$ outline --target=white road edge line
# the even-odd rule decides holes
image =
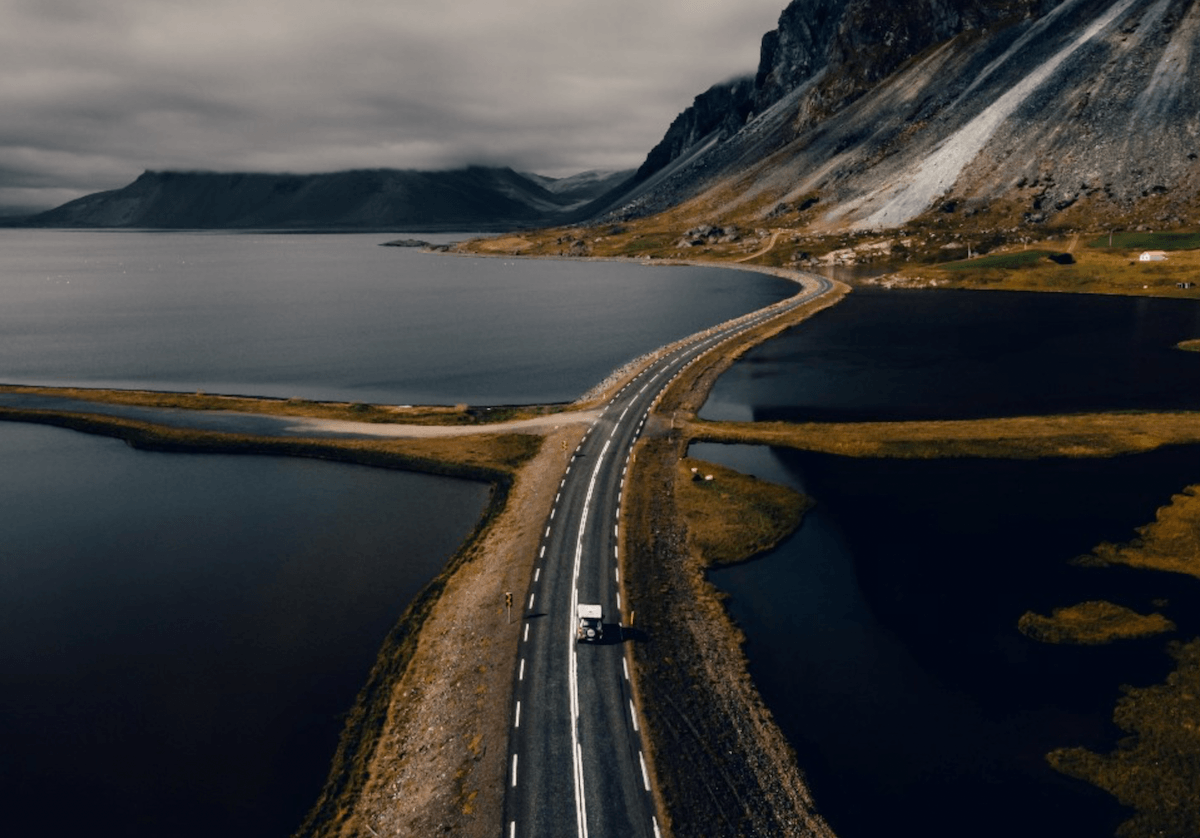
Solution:
[[[517,777],[518,755],[514,753],[512,759],[512,781],[511,785],[514,789],[517,785]],[[643,765],[643,772],[644,770],[644,763]]]
[[[639,759],[643,776],[645,790],[650,792],[650,785],[646,766],[642,752],[639,749]],[[515,754],[514,756],[514,778],[515,776]]]
[[[518,700],[516,703],[515,719],[514,728],[519,728],[520,724],[521,702]],[[636,721],[635,723],[635,731],[636,729]]]

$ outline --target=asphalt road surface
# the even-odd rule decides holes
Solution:
[[[611,399],[582,440],[563,475],[551,514],[545,523],[534,576],[526,601],[514,603],[513,613],[522,619],[520,655],[516,675],[505,808],[506,837],[563,836],[628,838],[661,835],[644,756],[639,714],[632,698],[623,622],[631,605],[621,600],[618,549],[622,490],[632,448],[641,433],[654,400],[683,367],[724,340],[830,291],[833,283],[819,276],[806,275],[803,290],[793,298],[723,327],[695,335],[652,364]],[[604,639],[595,643],[576,641],[576,604],[600,604],[604,612]]]

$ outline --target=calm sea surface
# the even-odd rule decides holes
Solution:
[[[484,483],[279,457],[164,454],[135,451],[119,441],[35,425],[0,422],[0,742],[0,799],[12,834],[81,835],[111,829],[128,836],[285,836],[298,826],[324,781],[343,722],[386,634],[416,592],[437,573],[478,519],[489,493]]]
[[[667,268],[611,263],[460,258],[377,245],[395,236],[0,230],[0,382],[124,387],[389,403],[494,404],[572,401],[628,360],[701,329],[792,295],[795,284],[759,274],[708,268]]]

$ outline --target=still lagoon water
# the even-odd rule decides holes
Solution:
[[[392,236],[0,230],[0,382],[137,388],[403,404],[515,404],[572,401],[625,362],[683,336],[790,296],[795,284],[761,274],[709,268],[651,267],[620,263],[462,258],[378,245]]]
[[[0,562],[0,799],[17,831],[75,835],[118,823],[125,835],[286,835],[296,828],[321,788],[341,725],[385,635],[416,592],[439,571],[478,518],[489,493],[484,484],[302,460],[137,452],[116,441],[45,427],[0,422],[0,501],[4,533]],[[761,275],[710,269],[654,269],[633,265],[456,258],[377,246],[389,236],[4,231],[0,240],[0,382],[123,387],[399,403],[529,403],[573,400],[626,361],[684,335],[794,294],[795,285]]]
[[[1147,613],[1160,610],[1180,627],[1174,638],[1200,633],[1200,587],[1187,577],[1116,568],[1083,569],[1068,563],[1102,541],[1128,541],[1174,493],[1200,481],[1200,447],[1183,447],[1105,460],[862,460],[778,449],[704,444],[690,453],[806,491],[818,501],[797,532],[764,558],[710,573],[746,636],[751,673],[814,788],[818,808],[842,838],[874,838],[907,823],[931,838],[1086,835],[1110,835],[1130,813],[1107,794],[1050,770],[1043,757],[1053,748],[1080,745],[1108,753],[1122,734],[1110,721],[1122,684],[1160,683],[1171,667],[1163,637],[1096,648],[1044,645],[1017,631],[1019,616],[1101,598]],[[1200,356],[1173,348],[1180,339],[1200,337],[1200,306],[1193,302],[1032,294],[859,292],[800,327],[751,351],[720,379],[702,414],[713,418],[868,419],[947,418],[1090,410],[1200,408]]]
[[[112,824],[124,835],[290,835],[317,796],[347,712],[385,636],[416,592],[435,575],[475,524],[488,498],[486,483],[280,457],[166,454],[137,451],[116,440],[36,425],[0,422],[0,506],[4,521],[0,560],[0,799],[16,833],[82,834]]]

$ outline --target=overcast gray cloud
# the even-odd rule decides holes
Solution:
[[[472,162],[507,165],[557,176],[592,168],[626,168],[638,165],[678,112],[710,84],[755,70],[761,36],[774,27],[785,0],[329,0],[0,0],[0,204],[53,205],[85,193],[123,185],[148,168],[313,172],[362,167],[445,168]]]

